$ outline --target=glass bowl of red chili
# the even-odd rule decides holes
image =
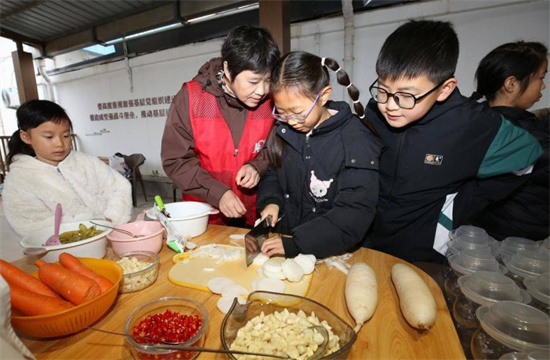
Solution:
[[[201,353],[188,351],[151,349],[149,344],[175,343],[186,346],[203,347],[208,323],[208,316],[207,312],[202,304],[194,300],[182,297],[163,297],[146,303],[136,309],[128,316],[125,327],[126,341],[135,359],[144,360],[152,359],[167,360],[177,359],[182,360],[195,358]]]

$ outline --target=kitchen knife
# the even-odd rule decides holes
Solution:
[[[264,241],[267,240],[271,229],[271,225],[272,219],[271,215],[269,215],[259,223],[249,232],[245,235],[245,239],[244,241],[245,245],[246,263],[247,267],[250,266],[256,257],[261,251],[262,246]]]

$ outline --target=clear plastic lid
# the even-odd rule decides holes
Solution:
[[[506,256],[503,257],[503,261],[507,269],[511,272],[524,278],[535,276],[537,276],[545,272],[550,272],[550,257],[545,253],[538,251],[522,251],[515,254]]]
[[[460,239],[471,242],[482,243],[488,243],[490,238],[486,231],[483,229],[478,227],[466,225],[463,225],[458,228],[454,230],[450,231],[449,236],[451,240],[455,241]]]
[[[460,277],[458,283],[463,293],[467,298],[476,303],[482,305],[490,305],[498,301],[515,301],[528,304],[532,300],[527,292],[520,289],[518,285],[510,278],[498,272],[477,271],[472,274]]]
[[[523,282],[526,288],[530,295],[545,304],[550,305],[550,272],[546,272],[538,276],[525,278]]]
[[[447,255],[448,256],[455,254],[464,250],[478,250],[483,253],[495,256],[497,256],[499,252],[498,246],[499,242],[495,242],[491,244],[485,243],[478,243],[465,241],[460,239],[455,241],[449,241],[447,244],[448,248]]]
[[[550,237],[547,238],[538,242],[540,244],[540,248],[539,249],[543,252],[549,255],[550,255]]]
[[[448,257],[448,261],[452,269],[463,275],[467,275],[480,270],[495,272],[505,272],[505,269],[501,266],[493,255],[489,254],[482,250],[476,249],[467,249]]]
[[[517,237],[508,237],[501,241],[500,250],[500,256],[512,255],[520,251],[533,251],[539,249],[539,244],[535,241],[529,239]]]
[[[550,319],[547,314],[535,308],[525,304],[517,302],[505,301],[501,301],[489,306],[480,306],[476,311],[476,315],[484,331],[495,340],[514,350],[522,352],[526,352],[538,350],[550,351]]]
[[[548,351],[538,350],[534,351],[528,352],[514,352],[506,354],[500,357],[499,360],[548,360],[550,357]]]

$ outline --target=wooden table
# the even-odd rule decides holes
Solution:
[[[353,254],[349,262],[364,261],[376,271],[379,288],[379,302],[374,316],[361,330],[357,339],[347,359],[464,359],[463,352],[440,288],[428,275],[417,269],[430,288],[436,299],[438,313],[435,325],[429,332],[420,332],[408,325],[400,312],[397,295],[390,279],[390,271],[393,264],[405,261],[376,251],[362,248]],[[174,285],[166,279],[172,265],[171,258],[176,253],[164,247],[160,253],[161,263],[159,278],[151,287],[135,293],[120,294],[114,305],[108,313],[93,325],[94,327],[123,333],[126,318],[131,311],[146,301],[166,296],[183,296],[193,298],[203,303],[209,313],[210,323],[207,333],[205,347],[220,348],[220,328],[223,316],[215,306],[219,297],[210,293]],[[23,342],[38,359],[133,359],[129,350],[125,345],[122,337],[86,330],[77,334],[61,338],[45,340],[34,340],[22,337]],[[346,308],[344,296],[345,275],[334,267],[330,269],[320,263],[314,276],[311,288],[307,296],[327,306],[350,324],[354,323]],[[211,243],[229,244],[229,234],[246,233],[246,229],[209,225],[208,232],[193,240],[200,245]],[[226,355],[220,354],[202,353],[197,359],[224,359]],[[13,264],[33,270],[25,259],[20,259]]]

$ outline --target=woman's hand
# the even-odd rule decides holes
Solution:
[[[261,251],[267,256],[283,255],[283,257],[285,253],[281,236],[276,236],[264,241],[262,245]]]
[[[246,208],[242,202],[232,190],[227,190],[220,199],[219,208],[223,215],[229,218],[238,218],[242,216],[246,213]]]
[[[259,182],[260,176],[258,172],[255,167],[249,164],[244,164],[239,170],[236,176],[236,184],[244,188],[252,188],[256,186]]]
[[[271,215],[272,221],[271,225],[273,228],[277,224],[279,211],[279,206],[275,204],[267,204],[261,212],[261,220],[263,220],[269,215]]]

